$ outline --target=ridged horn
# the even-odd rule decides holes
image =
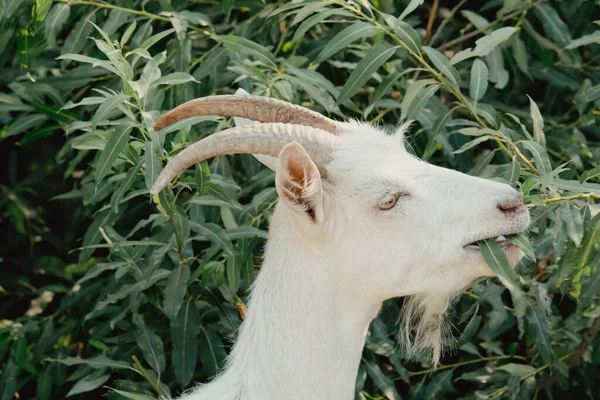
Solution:
[[[308,126],[336,134],[337,125],[335,121],[309,109],[276,99],[250,95],[219,95],[200,98],[189,101],[177,107],[166,114],[154,124],[154,129],[158,131],[180,120],[196,116],[217,115],[239,117],[250,119],[263,123],[284,123]]]
[[[331,159],[331,154],[337,138],[326,131],[306,126],[280,123],[265,123],[258,125],[253,125],[231,128],[212,135],[196,142],[182,151],[169,161],[167,165],[163,170],[152,187],[151,194],[155,195],[168,185],[179,173],[199,162],[222,154],[263,154],[277,157],[285,145],[295,141],[302,145],[321,172],[324,167]]]

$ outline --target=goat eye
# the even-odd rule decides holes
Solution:
[[[380,201],[378,205],[379,209],[382,210],[388,210],[394,207],[398,199],[399,195],[389,195],[391,196],[387,196]]]

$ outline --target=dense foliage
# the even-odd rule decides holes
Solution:
[[[505,181],[521,190],[535,220],[527,237],[512,238],[528,255],[513,273],[502,258],[489,263],[501,278],[480,280],[467,289],[452,308],[453,348],[435,371],[427,359],[406,360],[394,339],[401,301],[388,301],[372,325],[357,380],[357,399],[561,397],[566,391],[577,398],[598,396],[597,381],[600,377],[600,230],[597,200],[600,196],[600,57],[599,2],[595,0],[532,0],[452,1],[386,0],[262,2],[257,0],[198,1],[0,0],[0,146],[2,153],[0,204],[2,278],[0,282],[0,399],[51,399],[107,394],[109,399],[146,399],[179,393],[196,382],[205,382],[218,371],[244,316],[247,290],[259,268],[269,219],[277,200],[272,173],[250,156],[220,157],[187,172],[153,200],[148,189],[167,159],[198,138],[233,125],[229,118],[198,117],[157,133],[151,127],[163,111],[196,97],[232,93],[238,88],[304,105],[333,117],[365,119],[390,129],[405,117],[416,120],[408,139],[412,151],[424,160],[480,176]]]

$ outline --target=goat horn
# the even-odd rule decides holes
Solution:
[[[227,154],[250,154],[255,153],[273,156],[278,156],[283,147],[289,143],[295,141],[302,145],[321,172],[325,165],[330,161],[333,148],[337,139],[329,133],[320,129],[299,125],[279,123],[265,123],[265,124],[236,127],[225,130],[198,141],[185,149],[171,159],[161,173],[152,187],[151,194],[155,195],[168,185],[180,172],[199,162],[218,155]]]
[[[219,95],[205,97],[189,101],[177,107],[166,114],[154,124],[154,129],[158,131],[180,120],[196,116],[211,115],[220,115],[246,118],[264,123],[274,123],[278,122],[308,126],[326,131],[332,134],[336,134],[337,122],[309,109],[276,99],[247,95]]]

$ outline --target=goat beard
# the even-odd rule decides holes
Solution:
[[[444,351],[444,343],[448,342],[451,336],[451,332],[445,320],[447,310],[458,292],[440,293],[417,294],[405,298],[401,315],[401,325],[398,338],[400,346],[408,358],[430,358],[436,368]]]

